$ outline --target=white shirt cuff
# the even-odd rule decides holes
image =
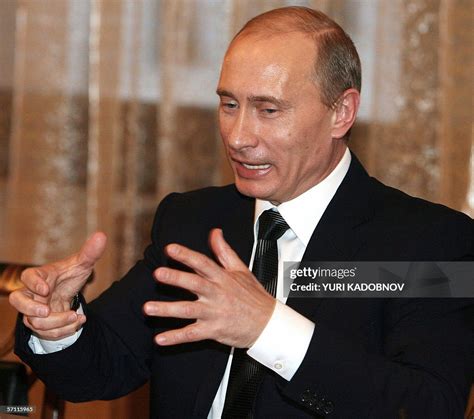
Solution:
[[[59,340],[50,340],[42,339],[32,334],[29,339],[28,344],[33,353],[39,355],[48,354],[60,351],[70,346],[77,341],[80,336],[82,332],[82,328],[72,335]],[[81,305],[76,312],[79,314],[84,314],[83,310]]]
[[[247,354],[262,364],[274,371],[288,381],[293,377],[303,360],[309,346],[314,330],[315,324],[311,321],[283,303],[277,301],[275,307],[274,311],[268,323],[252,347],[247,352]]]

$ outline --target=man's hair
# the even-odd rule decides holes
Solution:
[[[328,108],[333,108],[342,93],[349,88],[354,88],[360,92],[361,88],[361,68],[359,56],[352,40],[339,25],[323,13],[306,7],[292,6],[272,10],[259,15],[248,21],[241,30],[237,33],[232,42],[239,37],[251,34],[264,35],[269,35],[293,32],[300,32],[308,35],[315,41],[316,59],[314,66],[314,78],[321,91],[321,100]]]

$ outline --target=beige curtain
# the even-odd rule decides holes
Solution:
[[[353,37],[362,53],[364,72],[364,107],[350,144],[374,176],[411,194],[443,203],[474,216],[474,163],[472,97],[473,74],[472,33],[473,2],[469,0],[315,0],[311,1],[249,0],[1,0],[0,19],[0,260],[37,264],[73,253],[92,230],[101,229],[109,235],[108,251],[97,268],[97,278],[85,292],[91,299],[127,270],[140,255],[147,241],[153,214],[160,199],[170,191],[182,191],[232,181],[221,147],[215,117],[215,91],[221,59],[230,38],[249,17],[275,7],[296,4],[319,8],[338,20]],[[128,417],[117,406],[106,411],[112,416]]]

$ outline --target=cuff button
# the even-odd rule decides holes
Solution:
[[[301,402],[306,403],[312,398],[312,394],[310,390],[308,389],[306,390],[305,390],[301,397]]]
[[[326,414],[329,414],[333,412],[334,410],[334,403],[330,401],[327,401],[324,406],[323,408],[323,412]]]

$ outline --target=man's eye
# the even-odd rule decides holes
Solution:
[[[264,114],[268,115],[272,115],[278,112],[278,109],[270,108],[265,108],[261,110]]]
[[[234,102],[225,102],[221,103],[221,106],[228,109],[233,109],[237,108],[237,104]]]

